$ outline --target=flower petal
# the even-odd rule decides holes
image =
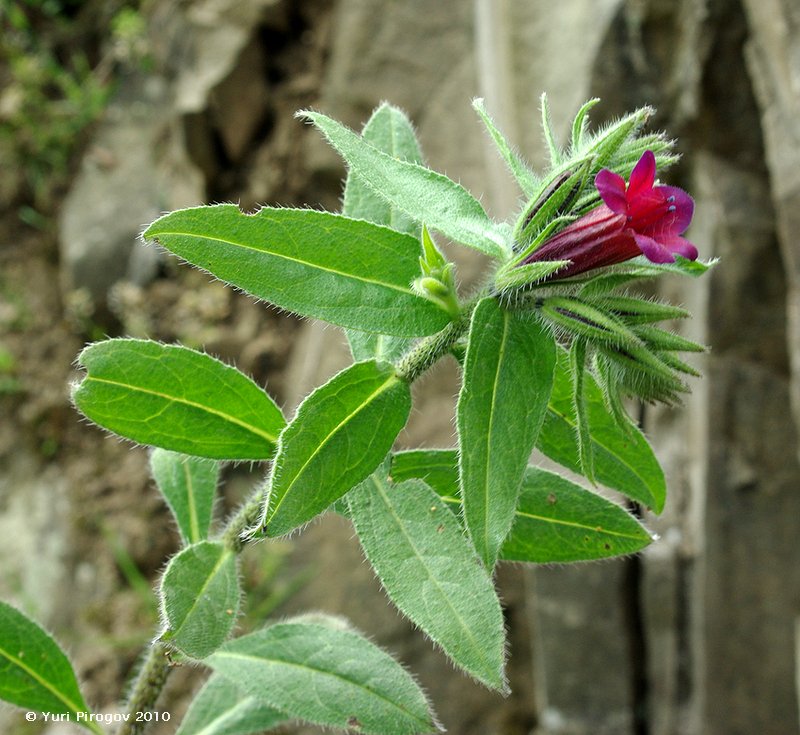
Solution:
[[[679,236],[676,236],[662,240],[662,243],[671,253],[680,255],[689,260],[696,260],[698,256],[698,251],[695,245],[686,239]]]
[[[651,262],[658,263],[672,263],[675,259],[672,253],[660,243],[651,237],[634,232],[633,236],[637,245],[641,251]]]
[[[608,169],[602,169],[597,175],[595,179],[595,185],[601,198],[608,208],[618,214],[627,214],[628,206],[625,191],[625,182],[622,177]]]
[[[652,151],[646,150],[632,170],[627,191],[627,196],[629,200],[640,193],[652,188],[655,181],[656,167],[655,157]]]
[[[659,186],[654,189],[662,194],[668,202],[670,198],[674,198],[671,204],[675,207],[674,211],[665,216],[664,220],[668,223],[663,231],[675,234],[682,234],[688,227],[692,219],[694,208],[694,201],[691,196],[681,189],[677,187],[669,186]]]

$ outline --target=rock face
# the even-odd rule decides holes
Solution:
[[[686,406],[676,412],[646,407],[643,424],[667,472],[670,496],[663,517],[645,519],[661,539],[638,558],[559,568],[502,568],[499,583],[509,622],[511,696],[504,700],[468,681],[390,608],[362,556],[347,522],[327,516],[293,541],[290,567],[311,570],[308,582],[276,614],[315,609],[344,614],[407,664],[424,684],[449,732],[519,735],[790,735],[798,732],[798,622],[800,618],[800,454],[800,247],[794,234],[800,229],[800,11],[795,0],[576,0],[569,2],[495,0],[383,3],[379,13],[371,1],[196,0],[186,3],[154,2],[149,12],[155,73],[129,77],[90,144],[60,216],[60,269],[65,294],[79,287],[104,300],[146,303],[173,281],[156,275],[161,261],[134,243],[140,228],[163,210],[213,200],[337,207],[343,165],[314,132],[291,118],[292,110],[311,105],[357,128],[383,98],[403,107],[416,123],[428,163],[466,185],[500,218],[516,211],[519,194],[494,160],[469,99],[482,95],[495,118],[537,167],[545,156],[538,124],[538,94],[547,91],[556,127],[564,136],[574,108],[591,95],[604,99],[594,111],[595,125],[642,103],[659,108],[652,125],[678,136],[684,158],[667,177],[696,196],[696,216],[690,235],[703,256],[723,259],[713,275],[697,283],[665,282],[658,288],[696,314],[687,335],[712,347]],[[99,449],[98,436],[66,443],[61,476],[52,460],[26,454],[0,471],[1,530],[29,518],[19,540],[38,560],[0,579],[2,596],[47,597],[36,613],[61,631],[92,626],[74,602],[61,606],[71,576],[94,605],[113,592],[103,563],[69,553],[77,538],[97,529],[77,507],[90,497],[117,520],[145,493],[144,454]],[[258,315],[232,299],[220,306],[213,331],[193,330],[191,336],[278,385],[288,415],[304,395],[350,361],[340,330],[304,323],[288,357],[271,343],[295,334],[295,321]],[[417,409],[400,441],[407,446],[452,446],[457,369],[444,363],[414,389]],[[144,571],[155,573],[167,541],[151,542],[156,514],[153,497],[144,514],[119,532]],[[69,530],[54,536],[48,532],[46,493],[59,493],[59,512],[74,519]],[[463,288],[469,289],[482,265],[477,257],[454,251]],[[150,309],[151,337],[187,338]],[[84,653],[81,672],[120,676],[93,653]],[[61,396],[57,424],[66,435],[79,429]],[[118,695],[97,681],[91,691],[101,706]],[[0,542],[2,566],[14,565],[14,547]],[[68,452],[99,452],[89,469]],[[196,296],[195,308],[209,308],[207,298]],[[139,322],[122,315],[122,331]]]

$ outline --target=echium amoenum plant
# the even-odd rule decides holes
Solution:
[[[178,735],[247,735],[299,719],[321,726],[388,735],[432,732],[440,727],[422,690],[402,665],[343,620],[322,614],[270,621],[247,635],[234,635],[242,590],[236,559],[246,544],[292,534],[328,510],[346,515],[391,601],[464,672],[490,688],[505,692],[505,630],[492,575],[498,562],[550,563],[592,560],[636,552],[654,540],[635,515],[586,486],[603,485],[658,514],[666,495],[664,476],[643,434],[625,413],[623,398],[675,404],[695,370],[679,354],[704,349],[656,324],[689,316],[682,308],[636,296],[629,287],[667,272],[697,277],[708,269],[684,234],[692,219],[693,201],[683,190],[656,183],[658,173],[676,160],[672,140],[642,130],[651,110],[641,109],[593,134],[586,117],[595,99],[578,110],[567,147],[556,145],[542,101],[551,168],[539,176],[516,154],[477,99],[474,105],[527,201],[514,222],[495,223],[464,187],[425,167],[412,126],[401,110],[379,106],[360,135],[318,112],[300,113],[323,133],[349,165],[341,213],[268,207],[247,215],[230,203],[167,213],[147,228],[144,238],[239,289],[298,314],[345,328],[355,362],[308,395],[292,416],[286,416],[265,391],[244,374],[201,351],[139,339],[113,339],[89,345],[77,358],[86,375],[73,389],[74,404],[85,417],[120,436],[151,447],[152,476],[175,517],[183,546],[167,565],[158,588],[161,624],[119,715],[93,714],[84,701],[69,662],[52,638],[15,608],[0,602],[0,697],[35,713],[54,713],[97,732],[114,717],[128,735],[169,714],[157,700],[172,665],[189,662],[209,668],[211,675],[177,728]],[[457,449],[392,451],[412,407],[411,384],[448,355],[462,363],[462,383],[457,405]],[[234,517],[219,523],[211,517],[221,462],[265,462],[265,477]],[[455,270],[434,241],[434,233],[487,255],[492,262],[481,289],[465,298],[458,292]],[[534,449],[587,480],[584,485],[528,463]]]

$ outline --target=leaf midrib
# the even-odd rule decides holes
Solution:
[[[189,460],[185,460],[181,462],[183,468],[187,492],[187,501],[189,517],[190,533],[191,542],[195,543],[202,540],[200,534],[193,480],[189,467]]]
[[[483,493],[484,497],[483,508],[484,527],[483,531],[484,543],[483,542],[484,552],[483,558],[488,567],[492,566],[490,557],[495,555],[490,553],[489,523],[490,507],[489,489],[490,479],[490,473],[492,466],[492,451],[496,401],[509,330],[509,314],[503,310],[503,330],[500,347],[497,353],[496,368],[492,388],[490,412],[486,436],[486,458]]]
[[[642,536],[637,536],[622,532],[612,530],[605,528],[583,524],[578,522],[552,518],[535,514],[530,512],[517,510],[515,512],[517,516],[543,522],[549,523],[592,531],[594,533],[602,534],[635,540],[642,540]]]
[[[596,438],[596,434],[591,434],[593,443],[612,457],[621,465],[630,471],[640,482],[642,486],[647,492],[654,507],[658,507],[658,503],[656,498],[650,489],[649,484],[637,471],[635,467],[627,462],[616,452]],[[554,407],[552,403],[548,403],[547,411],[563,421],[572,429],[576,429],[576,423],[572,421]],[[625,495],[625,491],[621,491]]]
[[[101,378],[88,374],[83,382],[93,382],[102,383],[124,388],[132,391],[155,396],[173,402],[196,408],[224,419],[268,441],[272,444],[276,443],[277,437],[251,424],[245,422],[231,415],[206,405],[151,389],[105,378]]]
[[[330,677],[341,681],[360,689],[373,696],[385,702],[414,720],[428,726],[427,720],[423,720],[406,708],[398,704],[381,693],[339,673],[317,668],[304,663],[263,656],[259,656],[231,651],[218,651],[212,656],[216,658],[226,658],[252,661],[263,663],[288,666]]]
[[[374,475],[370,478],[399,529],[427,574],[428,579],[431,580],[462,629],[472,644],[473,649],[477,651],[481,660],[486,664],[488,669],[493,668],[490,660],[485,656],[483,648],[476,640],[470,629],[465,623],[457,610],[452,604],[428,566],[413,540],[409,535],[401,519],[396,512],[381,483]]]
[[[570,526],[598,533],[626,538],[633,540],[642,540],[642,536],[636,536],[603,528],[602,530],[598,531],[596,526],[585,525],[574,522],[551,518],[545,516],[541,516],[527,512],[515,510],[515,516],[526,518],[559,525]],[[439,496],[441,500],[450,505],[461,507],[461,499],[451,496]]]
[[[177,629],[173,631],[175,637],[177,638],[180,633],[184,628],[187,622],[200,603],[206,591],[218,573],[222,566],[233,553],[228,550],[224,550],[215,564],[213,568],[206,578],[203,584],[195,595],[194,600],[191,606],[184,616]]]
[[[391,385],[399,382],[397,376],[393,374],[388,376],[386,380],[365,399],[349,414],[336,425],[325,437],[298,470],[278,501],[269,514],[267,525],[272,522],[279,509],[309,465],[319,454],[335,434],[355,416],[362,411],[380,395],[388,389]]]
[[[159,237],[168,236],[197,238],[221,243],[281,259],[345,278],[391,289],[411,296],[417,299],[421,298],[410,288],[405,288],[399,285],[376,280],[355,274],[343,272],[317,263],[313,263],[270,250],[262,249],[223,238],[219,236],[201,235],[189,232],[160,231],[152,235],[157,242]]]
[[[85,709],[81,709],[70,699],[56,688],[49,682],[41,677],[37,672],[28,666],[19,658],[0,646],[0,655],[4,656],[9,662],[21,669],[29,676],[58,699],[66,705],[70,712],[76,713],[86,711]]]

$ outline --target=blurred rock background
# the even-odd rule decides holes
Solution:
[[[341,332],[267,309],[136,242],[142,227],[165,210],[212,201],[338,208],[343,167],[314,131],[293,118],[294,110],[311,105],[357,128],[384,98],[404,108],[417,125],[428,163],[475,191],[496,218],[511,216],[520,205],[519,194],[492,152],[469,101],[482,95],[499,124],[536,167],[545,163],[538,117],[539,93],[547,90],[556,126],[565,136],[571,115],[588,96],[604,99],[593,113],[595,125],[645,103],[658,108],[652,124],[678,138],[683,160],[667,177],[696,196],[696,218],[689,234],[705,258],[723,258],[713,275],[697,283],[662,282],[659,291],[694,310],[690,336],[712,346],[683,410],[642,410],[643,423],[667,472],[670,494],[664,516],[646,519],[662,538],[639,557],[593,565],[500,569],[499,581],[509,620],[511,697],[486,692],[457,672],[388,605],[344,520],[327,517],[290,542],[258,546],[245,554],[244,572],[253,590],[243,625],[309,608],[343,614],[407,664],[426,687],[448,731],[457,735],[790,735],[797,732],[800,659],[800,473],[797,433],[800,405],[800,124],[800,7],[795,0],[438,0],[3,0],[0,4],[0,416],[0,594],[41,620],[70,651],[93,706],[112,710],[156,619],[150,588],[179,540],[146,473],[146,450],[120,443],[80,421],[67,400],[75,356],[86,341],[121,334],[201,346],[255,376],[290,413],[301,397],[349,361]],[[446,363],[415,387],[418,407],[401,441],[407,446],[452,446],[457,370]],[[164,700],[175,724],[201,672],[179,670]],[[222,516],[263,468],[228,467]],[[15,735],[42,731],[0,704],[0,730]],[[464,288],[478,276],[480,262],[455,251]]]

